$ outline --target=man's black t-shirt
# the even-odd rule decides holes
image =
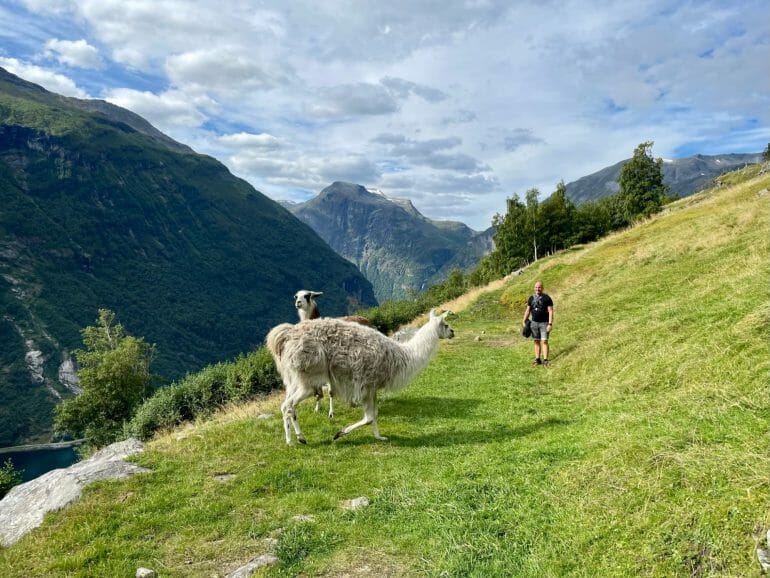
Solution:
[[[528,300],[528,305],[530,308],[532,321],[539,322],[548,322],[549,318],[548,313],[548,307],[553,306],[553,302],[549,295],[544,293],[539,296],[531,295]]]

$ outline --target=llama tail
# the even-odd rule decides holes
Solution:
[[[288,333],[294,326],[287,323],[283,323],[270,330],[266,337],[266,345],[276,361],[280,360],[282,355],[285,344],[288,339]]]

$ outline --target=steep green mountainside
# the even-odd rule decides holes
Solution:
[[[361,418],[361,408],[337,403],[332,421],[307,399],[296,412],[308,444],[286,447],[280,413],[281,393],[155,437],[136,460],[152,472],[88,489],[77,503],[47,517],[44,525],[0,553],[0,575],[6,577],[131,576],[142,566],[168,577],[226,576],[252,560],[275,561],[255,576],[508,577],[760,577],[756,548],[766,544],[770,520],[767,438],[770,409],[768,390],[770,311],[770,165],[724,176],[724,186],[676,201],[648,221],[595,242],[543,258],[474,299],[448,305],[456,338],[440,342],[438,354],[411,386],[379,398],[379,430],[389,441],[376,441],[369,426],[333,441],[336,430]],[[518,334],[526,299],[539,279],[556,302],[550,369],[531,367],[533,346]],[[355,498],[366,497],[369,506],[352,509],[346,506]]]
[[[722,155],[699,155],[664,161],[662,168],[664,183],[670,187],[669,194],[674,197],[684,197],[712,186],[716,178],[720,175],[761,161],[762,154],[726,154]],[[574,202],[578,203],[597,200],[616,193],[618,189],[618,179],[622,168],[629,160],[625,160],[567,184],[567,196]]]
[[[323,291],[326,314],[342,314],[357,307],[377,304],[370,284],[354,266],[337,255],[307,226],[210,157],[200,155],[162,135],[137,116],[102,102],[95,104],[54,95],[0,70],[0,361],[0,446],[47,438],[53,404],[67,392],[70,351],[81,346],[80,329],[95,322],[98,308],[110,308],[130,333],[157,345],[158,353],[153,369],[169,380],[213,362],[228,360],[259,345],[270,326],[297,318],[291,298],[296,289],[309,288]]]
[[[399,299],[409,296],[412,291],[420,291],[443,280],[454,269],[468,270],[477,265],[480,258],[491,250],[492,229],[479,233],[458,222],[433,221],[426,218],[407,200],[390,198],[359,185],[341,182],[335,182],[310,201],[288,207],[296,216],[309,225],[338,253],[357,265],[373,286],[378,300]]]

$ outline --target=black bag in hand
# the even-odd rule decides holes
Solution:
[[[524,323],[521,333],[523,337],[527,338],[531,337],[532,334],[531,323],[530,319],[526,319]]]

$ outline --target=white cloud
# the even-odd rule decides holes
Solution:
[[[0,57],[0,67],[4,68],[9,72],[25,79],[29,81],[40,85],[50,91],[66,96],[81,98],[88,98],[89,96],[86,92],[77,86],[70,78],[38,66],[22,62],[14,58]]]
[[[273,150],[280,147],[279,139],[269,134],[262,133],[258,134],[240,132],[242,133],[223,135],[217,139],[221,143],[225,146],[239,148],[246,147],[250,148],[252,147],[267,150]]]
[[[379,85],[363,83],[337,86],[319,89],[315,100],[306,103],[303,110],[312,117],[325,118],[345,118],[353,116],[372,115],[385,115],[397,112],[399,108],[399,104],[396,98],[384,87]]]
[[[73,41],[52,39],[45,43],[46,55],[54,58],[64,65],[89,69],[97,69],[102,67],[102,62],[97,49],[93,46],[83,39]]]
[[[200,127],[206,120],[206,116],[200,111],[202,107],[191,101],[182,93],[171,91],[160,94],[155,94],[151,92],[128,89],[116,89],[108,92],[105,98],[108,102],[133,111],[145,118],[158,128],[174,136],[178,129]]]
[[[282,75],[270,70],[255,59],[253,55],[238,47],[222,46],[195,50],[167,57],[165,68],[169,79],[175,86],[187,91],[204,94],[208,92],[237,95],[243,92],[270,89],[283,80]]]
[[[706,153],[760,151],[770,139],[770,92],[766,79],[770,3],[765,0],[679,2],[675,0],[647,0],[641,3],[572,1],[554,2],[494,0],[446,3],[364,0],[217,0],[27,0],[10,8],[23,30],[2,32],[4,67],[57,93],[83,97],[85,85],[98,96],[139,113],[174,138],[216,157],[271,197],[301,200],[337,179],[356,181],[411,200],[429,216],[459,219],[478,229],[486,228],[493,213],[505,210],[505,198],[534,186],[548,195],[562,178],[568,182],[626,158],[640,142],[653,139],[655,156],[674,157],[681,151]],[[100,47],[103,67],[97,79],[81,66],[94,64],[95,47]],[[48,40],[51,69],[41,67]]]

